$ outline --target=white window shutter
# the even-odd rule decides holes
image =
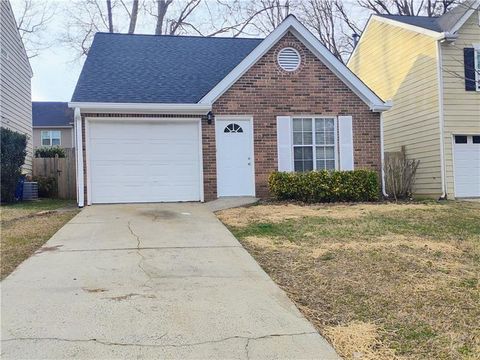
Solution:
[[[354,158],[353,137],[352,120],[352,116],[339,116],[338,119],[339,143],[340,159],[340,170],[354,170]]]
[[[292,165],[293,161],[292,138],[292,132],[291,117],[287,116],[277,116],[277,140],[278,162],[278,171],[282,171],[289,172],[294,170]]]

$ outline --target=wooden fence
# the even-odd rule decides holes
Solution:
[[[66,158],[33,158],[33,176],[56,177],[58,189],[57,193],[59,198],[64,199],[76,199],[76,176],[75,153],[75,148],[65,148]]]

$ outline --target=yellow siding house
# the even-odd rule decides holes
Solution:
[[[405,145],[407,157],[421,160],[413,192],[418,195],[446,198],[480,197],[480,16],[479,11],[480,1],[468,0],[442,16],[433,18],[417,16],[374,15],[369,19],[361,38],[348,62],[348,67],[374,91],[382,98],[393,101],[393,107],[383,114],[383,122],[385,151],[398,151]]]

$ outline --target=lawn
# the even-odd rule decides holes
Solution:
[[[409,358],[414,359],[480,359],[480,203],[466,202],[426,202],[406,204],[373,204],[308,206],[267,203],[255,206],[222,211],[216,214],[228,227],[277,284],[282,287],[302,312],[333,345],[343,358],[376,359]]]
[[[19,203],[11,205],[3,205],[0,207],[1,215],[1,268],[0,278],[2,279],[9,275],[18,265],[30,256],[40,247],[67,222],[79,212],[76,208],[74,202],[65,200],[47,199],[42,199],[37,201]]]

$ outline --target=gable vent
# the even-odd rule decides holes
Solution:
[[[299,52],[295,49],[290,47],[283,49],[279,51],[277,59],[279,65],[283,70],[288,71],[294,71],[298,69],[300,65],[301,60]]]

